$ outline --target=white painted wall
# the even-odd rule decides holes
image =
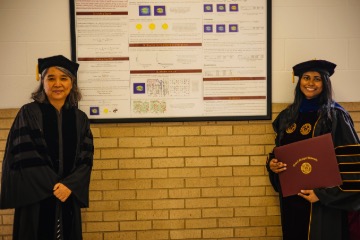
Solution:
[[[295,86],[292,82],[291,71],[292,73],[292,66],[298,63],[312,59],[325,59],[336,63],[337,67],[334,74],[331,78],[335,94],[335,100],[342,102],[360,102],[360,0],[273,0],[273,24],[272,48],[273,52],[272,63],[272,80],[273,78],[272,91],[273,95],[272,100],[275,103],[293,102],[293,90]]]
[[[316,58],[335,62],[338,66],[332,80],[335,92],[335,99],[340,102],[360,102],[360,0],[272,0],[273,15],[272,24],[272,55],[272,102],[277,103],[283,103],[292,102],[294,85],[291,78],[292,66],[300,62]],[[35,79],[35,69],[38,57],[45,57],[60,54],[70,58],[71,54],[69,10],[69,0],[0,0],[0,109],[7,108],[17,108],[30,101],[30,94],[38,84]]]

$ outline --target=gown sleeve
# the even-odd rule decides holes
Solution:
[[[29,104],[23,106],[19,111],[13,123],[9,133],[5,149],[2,170],[0,205],[1,209],[21,207],[38,202],[52,195],[52,189],[58,178],[57,174],[51,169],[51,162],[45,153],[46,145],[42,137],[41,124],[39,121],[40,117],[38,110],[34,104]]]
[[[72,195],[76,198],[80,205],[80,207],[88,207],[89,203],[89,189],[90,179],[93,161],[94,146],[93,143],[93,136],[90,127],[89,121],[86,115],[82,112],[78,111],[77,114],[77,122],[78,140],[78,147],[75,165],[73,169],[70,174],[60,181],[72,191]]]
[[[332,135],[340,171],[343,181],[343,185],[331,188],[324,188],[314,189],[315,193],[319,199],[321,203],[327,206],[345,210],[360,210],[360,191],[359,184],[351,184],[352,182],[359,183],[360,179],[360,174],[355,171],[360,162],[360,141],[354,127],[353,122],[349,114],[344,109],[336,109],[333,114]],[[353,154],[357,152],[359,154]]]
[[[272,159],[276,157],[272,151],[270,154],[269,152],[267,159],[266,166],[267,172],[268,170],[269,179],[275,191],[280,193],[281,195],[281,190],[280,181],[277,173],[274,173],[274,172],[270,170],[270,168],[269,164]],[[278,135],[279,129],[280,120],[286,112],[287,111],[286,109],[281,112],[280,113],[273,122],[273,128],[276,134],[275,142],[275,146],[279,146],[279,133]]]

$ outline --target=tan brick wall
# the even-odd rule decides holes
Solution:
[[[271,125],[271,120],[267,121],[252,121],[144,123],[91,124],[95,142],[95,155],[90,192],[90,207],[83,210],[83,220],[84,240],[112,240],[116,239],[133,240],[174,239],[230,239],[257,240],[262,239],[277,240],[281,239],[281,232],[277,194],[273,190],[269,183],[265,167],[266,155],[273,147],[274,134]],[[8,132],[18,109],[2,109],[0,113],[0,164],[2,161]],[[0,210],[0,240],[11,240],[13,210]],[[360,103],[341,103],[352,115],[357,131],[360,132]],[[273,104],[273,116],[277,115],[287,104]]]

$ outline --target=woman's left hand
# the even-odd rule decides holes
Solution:
[[[64,185],[61,183],[56,183],[53,189],[53,193],[60,201],[65,202],[70,195],[72,191]]]
[[[319,201],[319,200],[314,191],[312,190],[301,190],[301,192],[297,194],[302,197],[311,203],[313,203]]]

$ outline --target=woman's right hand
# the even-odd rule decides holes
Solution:
[[[288,165],[284,164],[286,163],[280,162],[276,159],[275,158],[271,160],[269,164],[270,169],[275,173],[280,173],[286,170],[286,166]]]

